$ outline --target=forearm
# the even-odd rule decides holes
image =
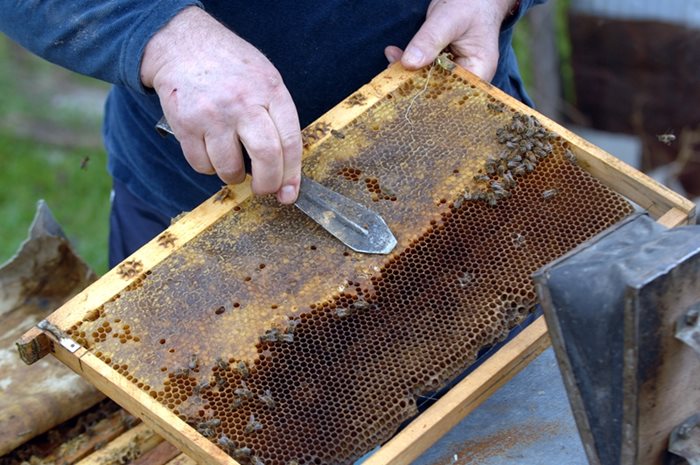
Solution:
[[[109,82],[128,86],[137,90],[142,89],[139,71],[143,51],[150,38],[174,16],[189,5],[199,4],[197,0],[157,0],[149,2],[134,0],[73,0],[68,2],[55,0],[27,1],[13,0],[0,0],[0,30],[17,42],[34,53],[65,68]]]

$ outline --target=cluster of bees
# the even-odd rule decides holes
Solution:
[[[499,154],[487,156],[483,171],[474,176],[474,180],[479,183],[480,188],[472,192],[465,192],[461,198],[455,203],[455,208],[459,208],[464,200],[482,200],[494,207],[499,200],[508,197],[512,188],[517,184],[516,178],[533,171],[539,161],[550,155],[553,151],[552,141],[556,138],[556,134],[544,128],[534,116],[518,113],[513,116],[510,123],[498,129],[496,133],[497,141],[505,147]],[[565,155],[570,162],[575,162],[575,156],[567,149]],[[552,198],[556,192],[549,192],[545,198]]]

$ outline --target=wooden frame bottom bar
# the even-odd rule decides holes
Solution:
[[[363,465],[402,465],[409,464],[419,456],[497,390],[551,345],[544,317],[540,316],[518,334],[444,395],[439,400],[366,460]]]

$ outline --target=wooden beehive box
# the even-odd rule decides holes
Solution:
[[[33,329],[18,343],[21,355],[29,364],[50,352],[200,463],[249,463],[244,446],[269,464],[348,463],[384,442],[367,464],[408,463],[549,345],[544,320],[536,320],[394,437],[398,425],[417,414],[416,402],[441,388],[473,362],[481,349],[500,341],[535,308],[535,292],[529,276],[535,270],[632,212],[631,200],[669,227],[693,220],[695,205],[463,70],[443,61],[416,73],[392,66],[304,130],[305,174],[381,213],[398,238],[398,247],[388,256],[369,256],[351,252],[292,207],[282,207],[270,199],[252,198],[248,184],[226,187],[50,316],[48,330]]]

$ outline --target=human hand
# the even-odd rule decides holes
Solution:
[[[499,57],[498,40],[501,25],[514,1],[510,0],[432,0],[427,11],[426,20],[407,46],[405,52],[393,45],[386,47],[385,54],[390,63],[400,60],[402,65],[409,69],[417,69],[432,63],[441,51],[449,46],[457,63],[487,81],[491,80],[495,74]]]
[[[298,195],[302,146],[300,126],[295,105],[277,70],[262,53],[199,8],[189,7],[181,12],[151,38],[145,49],[141,66],[141,79],[145,86],[154,88],[159,97],[164,114],[182,147],[185,157],[195,171],[206,174],[217,174],[225,183],[241,183],[245,178],[245,174],[241,145],[245,146],[252,162],[252,191],[257,194],[276,193],[279,201],[286,204],[293,203]]]

